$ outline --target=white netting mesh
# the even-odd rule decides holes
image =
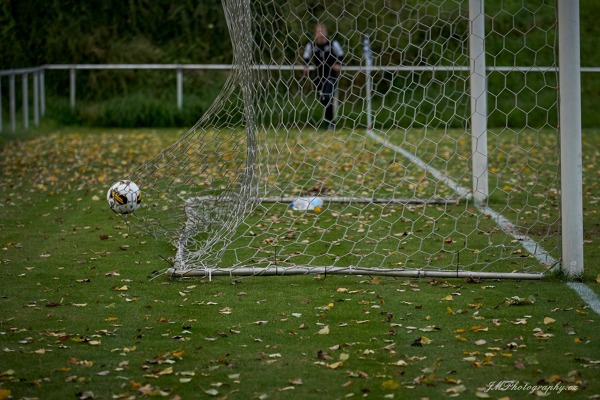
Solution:
[[[145,193],[145,207],[136,213],[140,227],[177,245],[173,272],[230,273],[248,269],[250,274],[316,271],[382,271],[545,272],[558,256],[558,217],[557,73],[543,69],[554,66],[555,16],[553,3],[536,2],[534,9],[524,5],[503,9],[503,2],[486,3],[485,34],[488,94],[488,207],[475,203],[470,191],[473,186],[469,54],[470,20],[468,2],[439,0],[404,2],[362,0],[330,2],[226,0],[224,4],[235,56],[232,75],[212,107],[186,135],[132,175]],[[303,71],[303,52],[317,22],[324,23],[344,51],[343,66],[335,89],[335,128],[327,129],[318,91]],[[323,201],[322,210],[296,211],[289,206],[297,197],[317,197]],[[364,39],[369,38],[373,66],[368,68]]]

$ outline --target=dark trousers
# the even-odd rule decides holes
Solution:
[[[325,110],[325,119],[329,124],[333,123],[334,117],[334,98],[337,81],[336,77],[331,77],[327,78],[323,78],[319,79],[317,83],[317,87],[319,91],[319,101],[323,106]]]

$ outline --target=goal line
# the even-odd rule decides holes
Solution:
[[[238,277],[265,276],[281,276],[312,275],[379,276],[399,278],[457,278],[535,280],[542,279],[544,275],[540,273],[520,273],[516,272],[506,273],[467,271],[458,270],[454,271],[416,270],[372,268],[340,267],[314,267],[306,266],[284,267],[275,265],[258,269],[251,266],[230,268],[214,268],[182,270],[170,267],[167,271],[167,275],[174,278],[199,277],[210,278],[219,276]]]
[[[260,203],[275,203],[290,204],[300,197],[318,197],[327,203],[364,204],[451,204],[459,204],[462,198],[446,198],[440,197],[425,199],[427,198],[387,198],[365,197],[333,196],[322,195],[316,194],[308,196],[300,196],[262,197],[257,200]],[[219,196],[198,196],[186,200],[186,204],[196,204],[199,202],[216,202],[220,200]]]

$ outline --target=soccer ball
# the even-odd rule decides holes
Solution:
[[[127,180],[121,180],[116,182],[108,189],[107,196],[107,201],[110,208],[117,214],[128,214],[132,213],[140,206],[142,199],[142,194],[138,186],[134,182]]]

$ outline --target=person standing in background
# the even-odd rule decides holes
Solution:
[[[313,81],[319,94],[319,101],[323,105],[325,112],[325,120],[330,130],[334,130],[334,97],[338,79],[344,55],[343,50],[338,41],[334,40],[329,40],[326,26],[322,24],[317,24],[314,29],[314,41],[309,41],[306,45],[303,55],[303,59],[305,63],[304,72],[307,76],[309,72],[309,67],[311,63],[316,67],[316,76]]]

